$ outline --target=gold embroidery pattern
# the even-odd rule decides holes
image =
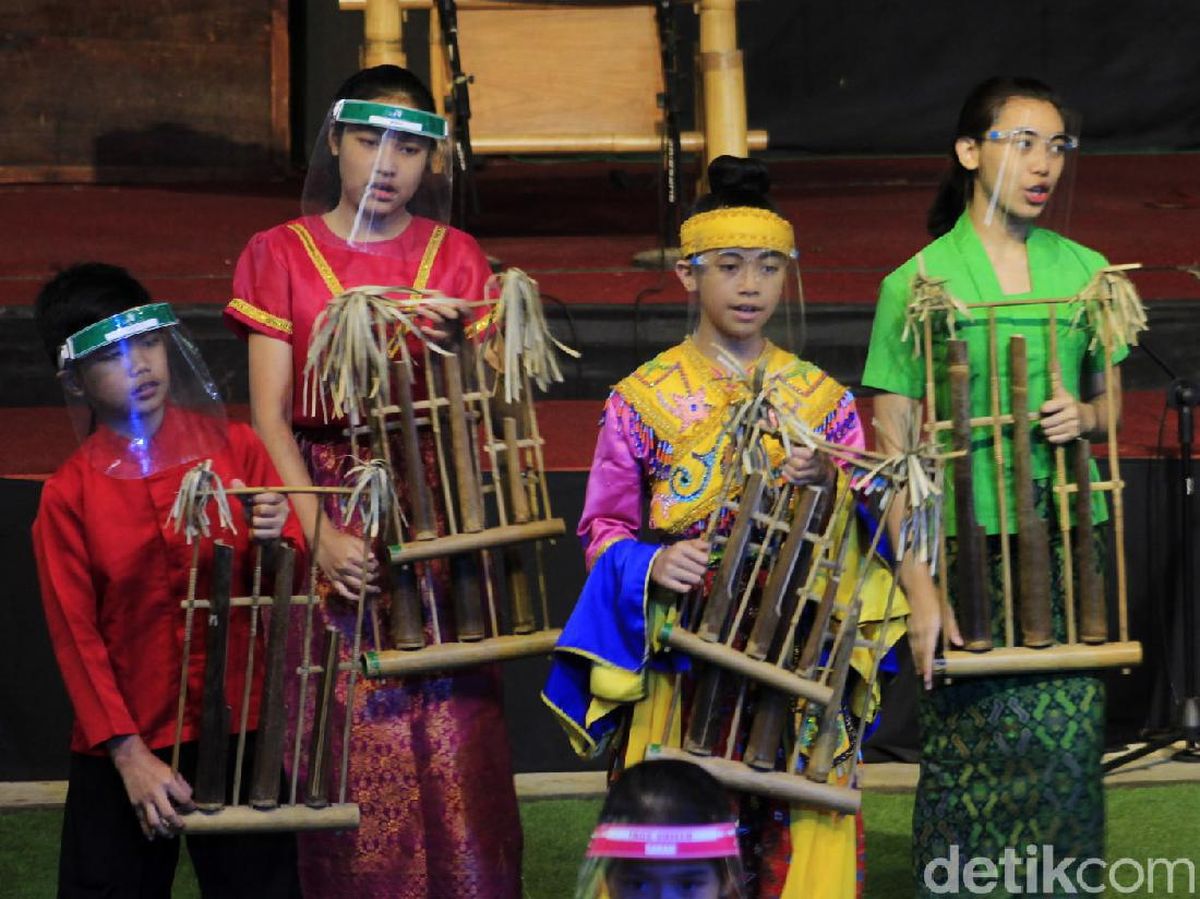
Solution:
[[[314,239],[311,234],[302,224],[295,222],[286,226],[296,234],[302,243],[310,259],[333,296],[338,296],[345,292],[343,287],[328,262],[318,248]]]
[[[750,398],[747,383],[726,373],[701,353],[689,339],[648,362],[618,384],[615,390],[653,433],[655,455],[666,474],[654,477],[650,490],[650,527],[679,534],[715,509],[724,487],[723,471],[731,448],[723,429],[730,408]],[[817,427],[837,408],[846,391],[844,387],[820,369],[770,344],[764,354],[767,380],[774,382],[772,402]],[[773,439],[763,441],[773,468],[783,464],[783,446]]]
[[[447,228],[443,225],[437,225],[432,232],[423,254],[413,286],[420,291],[425,289],[438,252],[447,232]]]
[[[234,298],[227,305],[227,309],[237,312],[260,324],[264,325],[282,333],[289,335],[293,334],[293,324],[287,320],[264,311],[241,298]]]

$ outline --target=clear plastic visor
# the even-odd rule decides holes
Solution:
[[[611,858],[588,858],[581,867],[574,899],[633,899],[646,896],[686,896],[692,899],[741,899],[745,896],[742,867],[738,857],[680,861],[645,861]]]
[[[302,214],[321,217],[332,232],[349,247],[360,252],[385,252],[381,243],[397,236],[406,226],[410,216],[420,216],[444,223],[450,218],[452,178],[450,127],[448,120],[438,115],[391,103],[345,100],[336,102],[327,115],[313,151],[302,199]]]
[[[1069,233],[1079,141],[1079,116],[1073,113],[1057,111],[1048,103],[1023,105],[1014,112],[1007,103],[991,128],[973,142],[978,165],[975,172],[975,188],[969,202],[985,204],[981,211],[983,227],[1021,225],[1050,229],[1064,235]]]
[[[785,254],[778,251],[758,248],[725,248],[710,250],[691,256],[687,261],[696,280],[696,288],[689,296],[689,333],[695,333],[704,315],[739,331],[761,327],[762,333],[777,346],[799,355],[804,349],[804,300],[797,253]]]
[[[224,405],[209,372],[196,347],[166,303],[133,308],[75,333],[60,349],[60,379],[68,411],[83,453],[94,470],[115,478],[144,478],[183,464],[212,456],[227,444],[227,428]]]

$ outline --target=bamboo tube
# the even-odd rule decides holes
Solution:
[[[329,782],[332,772],[332,735],[331,718],[339,666],[338,662],[341,634],[337,628],[331,626],[325,629],[325,641],[322,653],[322,669],[319,677],[308,761],[308,777],[305,790],[305,804],[310,808],[323,808],[329,805]],[[351,714],[351,705],[348,698],[346,705],[347,719]]]
[[[437,535],[432,505],[432,498],[426,482],[421,456],[419,437],[413,411],[412,374],[409,365],[402,361],[395,364],[396,376],[395,380],[401,425],[401,439],[405,474],[413,519],[413,536],[418,541],[431,539]],[[413,565],[398,565],[392,570],[393,584],[390,614],[390,635],[393,646],[399,649],[419,649],[425,644],[418,574]],[[394,524],[397,540],[404,539],[399,521]],[[386,448],[386,437],[382,442]]]
[[[524,635],[504,635],[469,643],[446,643],[430,646],[416,652],[376,652],[364,654],[360,660],[363,674],[368,677],[404,676],[456,669],[495,662],[548,654],[553,650],[562,629],[551,629]]]
[[[1056,491],[1058,502],[1058,514],[1063,560],[1062,580],[1065,600],[1065,613],[1068,645],[1076,643],[1074,572],[1074,563],[1070,530],[1070,507],[1067,488],[1065,449],[1061,444],[1056,444],[1054,448]],[[1049,398],[1054,396],[1062,386],[1061,366],[1058,358],[1057,307],[1052,304],[1049,308],[1048,341],[1049,384]]]
[[[1108,481],[1112,486],[1113,513],[1115,537],[1114,544],[1116,566],[1118,617],[1118,634],[1121,641],[1128,641],[1127,578],[1125,548],[1125,526],[1123,502],[1124,484],[1120,472],[1119,442],[1117,436],[1116,398],[1112,357],[1112,337],[1111,328],[1107,328],[1104,337],[1105,392],[1109,413],[1107,432],[1109,477]],[[1093,489],[1099,488],[1101,484],[1094,484]]]
[[[307,711],[308,682],[311,672],[314,609],[318,600],[315,594],[319,570],[316,555],[314,551],[310,554],[309,587],[303,627],[301,659],[299,670],[299,687],[295,731],[292,750],[292,777],[289,792],[289,804],[294,806],[297,802],[303,736]],[[324,516],[322,506],[318,502],[315,516],[312,545],[318,547]],[[351,717],[346,716],[346,727],[350,727]]]
[[[1092,520],[1092,494],[1090,484],[1090,445],[1084,437],[1076,440],[1073,449],[1074,472],[1077,489],[1075,495],[1075,515],[1076,519],[1074,548],[1078,574],[1080,639],[1087,644],[1103,643],[1108,637],[1108,629],[1104,579],[1098,568],[1099,563],[1094,544],[1094,526]]]
[[[392,564],[404,564],[463,553],[468,551],[494,548],[511,544],[556,537],[565,534],[565,524],[561,518],[532,521],[528,524],[489,528],[473,534],[465,533],[453,534],[418,543],[411,543],[389,549]]]
[[[1003,449],[1002,429],[999,420],[1001,412],[1000,406],[999,352],[995,309],[988,309],[989,372],[989,392],[990,406],[993,420],[992,433],[1002,569],[1003,609],[1006,645],[1014,645],[1013,579],[1010,540],[1008,524],[1006,461]]]
[[[502,554],[503,564],[512,617],[512,629],[515,634],[528,634],[535,630],[533,606],[528,582],[520,552],[516,547],[507,547]],[[523,481],[516,418],[505,415],[502,426],[504,435],[504,465],[506,490],[501,489],[499,493],[509,498],[514,520],[518,525],[528,523],[530,519],[528,497]]]
[[[654,746],[647,753],[647,759],[671,759],[688,761],[706,770],[730,790],[775,798],[790,803],[819,808],[845,814],[855,814],[861,806],[861,792],[852,788],[817,783],[783,772],[757,771],[739,762],[713,757],[697,757],[680,750],[662,746]]]
[[[483,531],[483,512],[478,490],[476,469],[467,419],[467,409],[463,394],[462,366],[456,354],[442,358],[442,375],[449,406],[448,422],[451,440],[451,452],[455,473],[455,484],[464,535],[473,535]],[[476,553],[468,552],[453,555],[449,558],[452,602],[459,640],[474,641],[484,639],[485,628],[480,600],[482,595],[481,561]]]
[[[210,587],[211,609],[208,616],[202,715],[193,798],[200,811],[215,811],[225,805],[227,763],[230,723],[230,710],[225,692],[227,663],[227,641],[230,611],[228,602],[232,581],[233,547],[218,541],[213,545],[213,564]]]
[[[1019,647],[998,648],[986,654],[978,654],[956,651],[947,652],[943,659],[934,660],[939,673],[947,677],[966,677],[1108,668],[1125,668],[1141,664],[1143,657],[1142,645],[1134,640],[1093,645],[1079,644],[1068,645],[1058,644],[1042,649]]]
[[[1013,336],[1009,345],[1010,364],[1009,375],[1011,396],[1010,404],[1015,422],[1013,433],[1013,476],[1017,510],[1020,565],[1019,578],[1019,611],[1023,645],[1033,648],[1048,646],[1053,642],[1049,536],[1046,523],[1036,512],[1032,468],[1032,448],[1029,421],[1027,346],[1024,336]]]
[[[747,122],[742,55],[737,46],[736,27],[736,0],[699,0],[699,60],[703,90],[703,97],[706,164],[719,155],[748,156],[747,135]]]
[[[785,693],[823,704],[827,703],[833,695],[829,687],[800,677],[769,662],[750,659],[742,653],[724,645],[711,643],[703,640],[685,629],[666,624],[660,633],[660,641],[695,658],[716,665]]]
[[[264,556],[269,547],[259,544],[254,547],[254,569],[252,579],[252,593],[253,601],[250,607],[250,620],[249,635],[243,681],[243,693],[241,700],[234,768],[233,784],[231,792],[232,804],[236,806],[240,803],[242,772],[247,736],[248,720],[253,680],[255,654],[258,628]]]
[[[187,702],[191,647],[194,627],[194,611],[196,607],[196,593],[198,573],[200,542],[195,540],[192,549],[186,598],[182,603],[184,610],[184,631],[181,655],[180,683],[177,706],[171,765],[171,775],[178,773],[179,769],[181,742]]]
[[[295,552],[291,546],[281,545],[277,551],[275,571],[275,591],[271,609],[259,716],[258,735],[252,769],[249,802],[255,809],[269,809],[278,806],[279,782],[284,752],[286,717],[285,699],[286,687],[286,647],[291,615],[291,590],[293,585]]]
[[[364,12],[364,42],[361,53],[362,64],[363,68],[386,64],[405,67],[407,63],[402,40],[402,13],[396,0],[364,0],[361,7]]]
[[[197,812],[181,815],[182,831],[190,835],[238,834],[355,829],[360,825],[360,813],[358,804],[331,804],[318,809],[292,805],[264,811],[246,807],[228,807],[211,814]]]

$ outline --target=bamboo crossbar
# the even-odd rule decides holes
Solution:
[[[353,488],[349,487],[323,486],[253,486],[255,487],[224,488],[224,493],[229,496],[242,496],[255,495],[260,493],[273,492],[287,495],[296,494],[331,495],[349,495],[353,493]]]
[[[392,564],[404,564],[479,550],[500,547],[518,543],[560,537],[566,532],[564,521],[560,517],[522,524],[514,524],[489,528],[473,533],[457,533],[422,541],[411,541],[398,546],[389,546],[389,553]]]
[[[359,805],[352,803],[336,803],[317,809],[302,805],[281,806],[271,810],[260,810],[245,806],[228,806],[215,813],[194,812],[180,815],[183,833],[192,834],[236,834],[293,831],[343,830],[358,828],[360,821]]]
[[[935,660],[935,670],[940,674],[950,678],[1109,668],[1124,668],[1140,665],[1143,659],[1142,645],[1134,640],[1099,644],[1056,644],[1045,648],[1001,647],[985,652],[975,653],[956,650],[944,653],[944,658]]]
[[[390,650],[364,653],[360,659],[362,673],[367,677],[394,677],[435,672],[527,657],[548,655],[552,651],[562,633],[561,629],[551,629],[522,635],[502,635],[468,643],[453,642],[431,645],[419,650]]]
[[[861,806],[861,792],[853,788],[817,783],[790,773],[756,770],[738,761],[712,756],[702,757],[693,755],[683,750],[656,745],[648,748],[646,759],[666,759],[686,761],[699,766],[715,777],[727,788],[735,791],[767,796],[791,803],[825,809],[844,814],[856,814]]]
[[[827,685],[808,680],[770,662],[754,660],[742,653],[719,643],[710,643],[683,628],[665,624],[659,634],[661,642],[694,658],[705,661],[756,681],[784,693],[811,701],[823,706],[829,703],[834,695],[832,689]]]

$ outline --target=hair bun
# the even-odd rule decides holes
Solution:
[[[764,199],[770,188],[770,177],[766,164],[759,159],[743,158],[728,155],[723,155],[711,160],[707,172],[711,194],[721,198],[741,198],[752,196]]]

